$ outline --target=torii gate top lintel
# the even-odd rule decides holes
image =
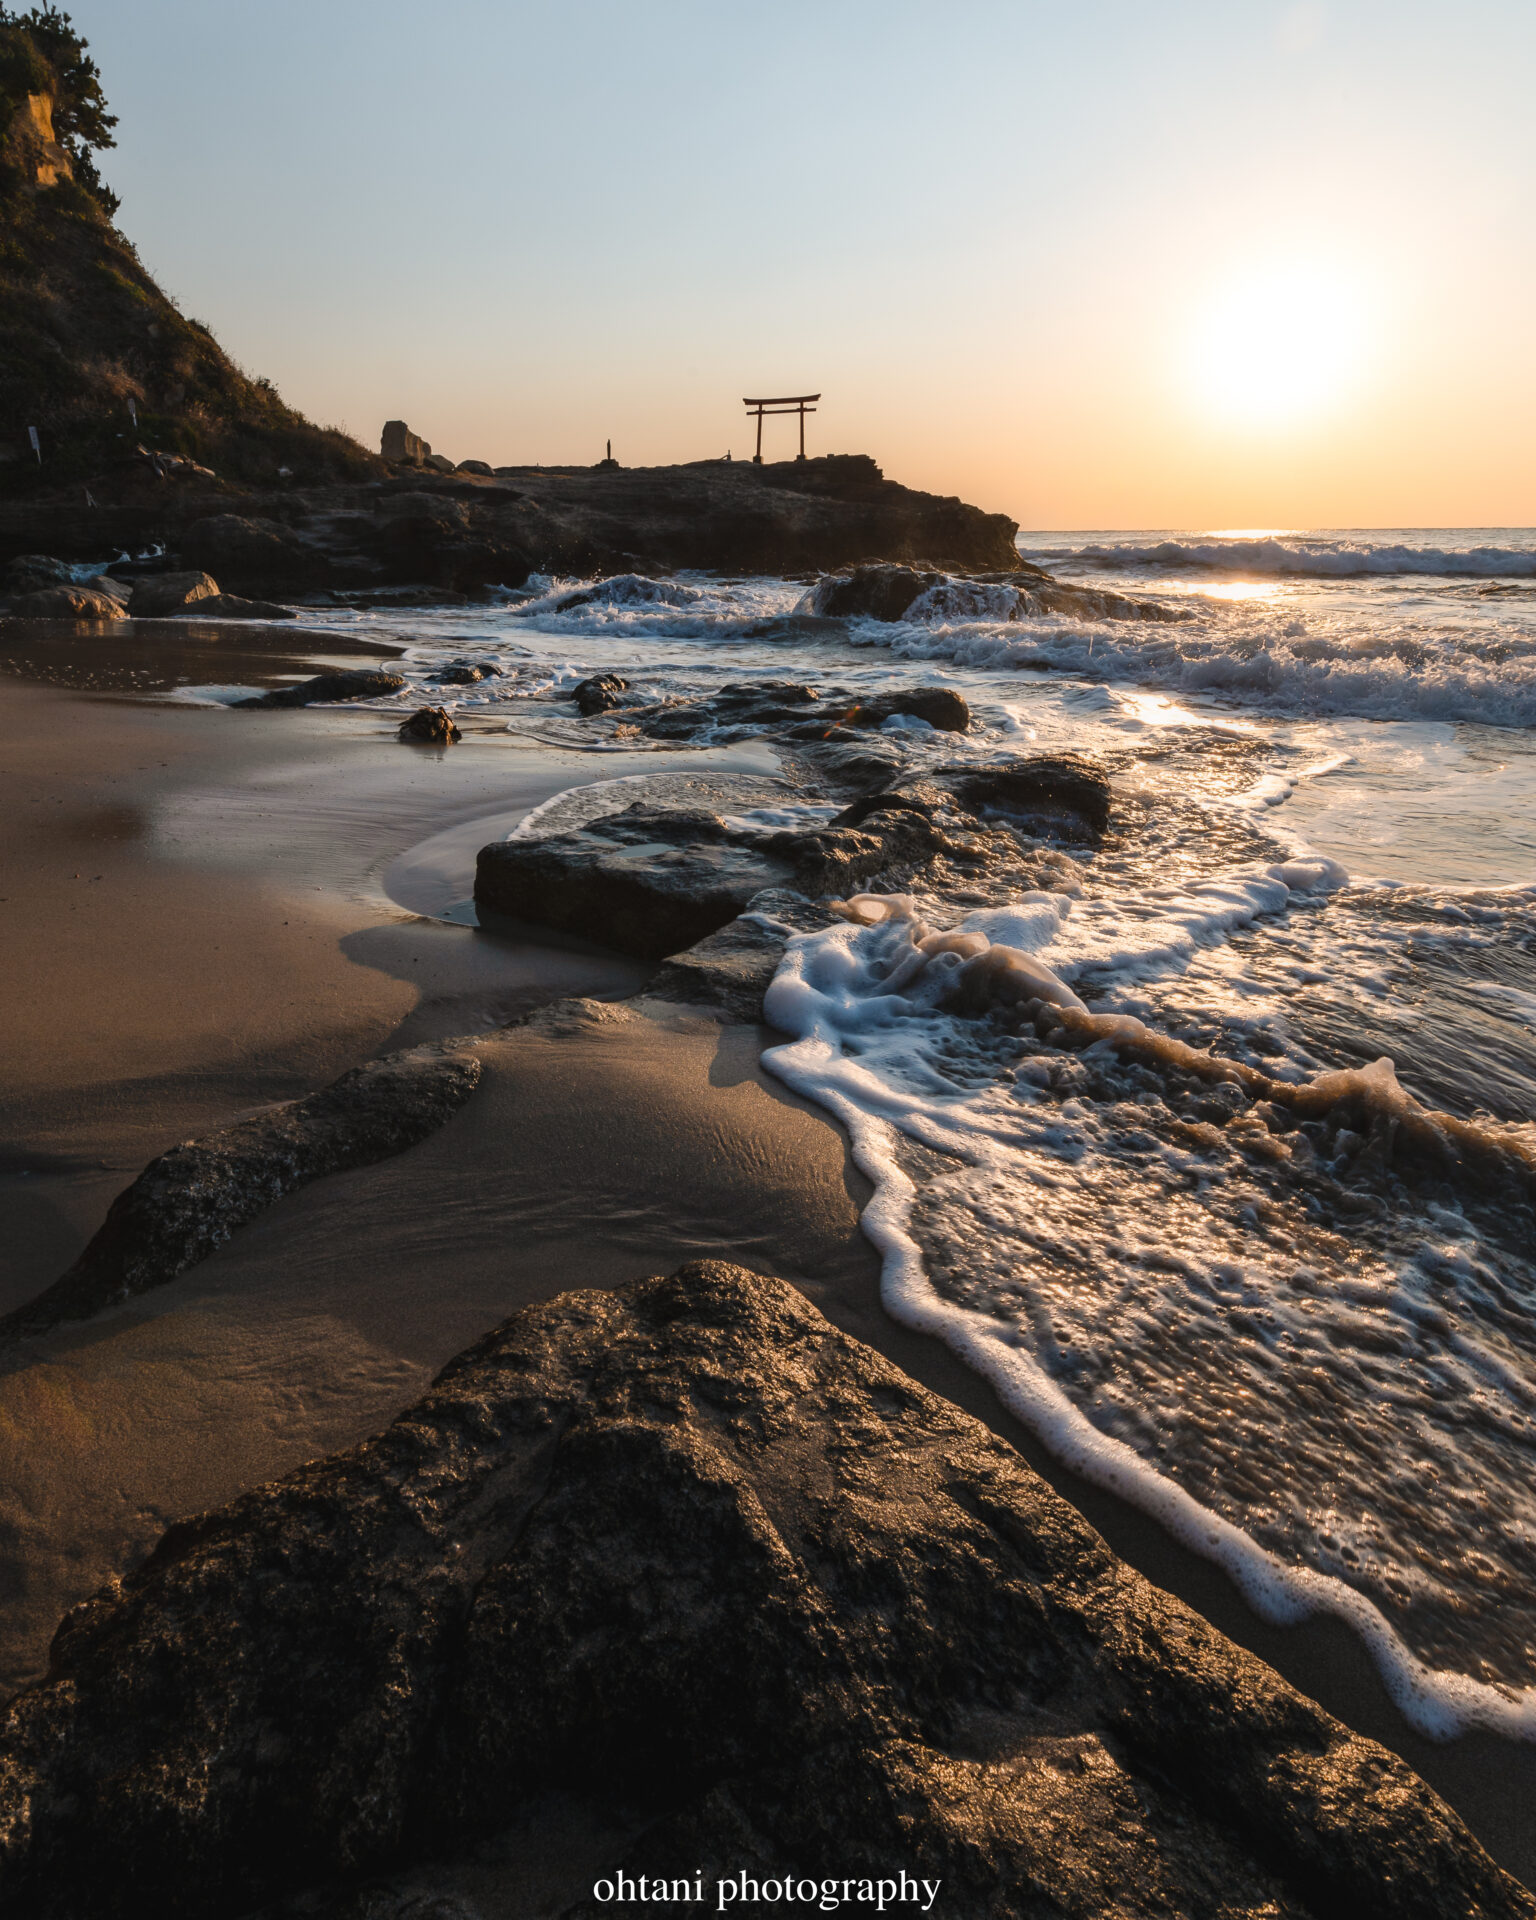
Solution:
[[[817,411],[815,404],[822,396],[817,393],[803,396],[783,396],[771,398],[744,398],[743,405],[754,413],[757,421],[757,440],[754,464],[762,464],[762,421],[765,414],[798,413],[801,439],[798,459],[805,460],[804,425],[806,413]]]

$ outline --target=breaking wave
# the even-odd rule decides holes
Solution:
[[[1389,720],[1461,721],[1516,728],[1536,727],[1536,637],[1506,627],[1412,628],[1402,624],[1362,630],[1360,623],[1316,618],[1279,623],[1270,618],[1225,613],[1175,629],[1130,621],[1086,623],[1053,619],[1027,619],[1007,624],[861,625],[857,637],[863,645],[887,645],[898,658],[950,661],[962,667],[1053,671],[1099,681],[1121,681],[1181,694],[1205,694],[1276,712]]]
[[[1204,541],[1170,540],[1147,544],[1128,541],[1073,547],[1029,547],[1030,558],[1072,562],[1075,566],[1107,569],[1156,568],[1341,578],[1368,575],[1416,575],[1481,577],[1536,577],[1536,550],[1492,545],[1455,549],[1398,543],[1378,544],[1343,541],[1288,540],[1267,538]]]

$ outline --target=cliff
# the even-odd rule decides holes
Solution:
[[[117,203],[101,181],[92,156],[112,139],[97,72],[65,16],[41,10],[20,17],[0,10],[0,494],[30,494],[131,464],[137,443],[183,456],[236,481],[276,481],[280,467],[310,481],[382,472],[382,463],[338,431],[317,427],[284,403],[269,382],[249,377],[233,364],[204,325],[184,316],[160,289],[111,219]],[[36,427],[43,457],[38,463],[27,429]]]

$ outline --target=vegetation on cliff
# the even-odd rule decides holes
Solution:
[[[141,264],[132,245],[112,224],[119,203],[101,178],[95,156],[115,142],[99,71],[68,15],[47,4],[19,14],[0,7],[0,488],[12,493],[95,476],[132,457],[138,445],[179,453],[241,482],[275,481],[284,467],[299,481],[362,477],[380,470],[377,461],[343,433],[315,426],[285,404],[269,382],[248,377],[229,360],[205,325],[182,315]],[[38,464],[27,433],[37,428],[44,458]]]

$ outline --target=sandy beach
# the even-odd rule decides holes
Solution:
[[[62,1611],[141,1559],[165,1525],[379,1429],[469,1342],[516,1308],[572,1288],[611,1287],[701,1256],[730,1259],[800,1286],[828,1317],[1010,1440],[1143,1573],[1178,1594],[1341,1718],[1398,1751],[1450,1800],[1503,1865],[1536,1878],[1536,1854],[1522,1813],[1536,1778],[1532,1753],[1479,1735],[1437,1747],[1404,1727],[1359,1643],[1334,1621],[1283,1631],[1263,1627],[1219,1573],[1173,1544],[1153,1522],[1059,1469],[968,1368],[881,1312],[878,1260],[857,1227],[867,1189],[837,1128],[759,1067],[768,1031],[642,998],[643,967],[572,940],[487,934],[418,917],[390,901],[384,877],[426,843],[452,849],[567,786],[627,772],[626,758],[530,749],[488,732],[445,754],[400,746],[387,715],[241,712],[53,684],[34,672],[0,682],[0,764],[9,819],[0,925],[9,987],[1,1085],[6,1308],[27,1299],[69,1264],[120,1187],[165,1146],[323,1084],[354,1063],[425,1039],[471,1034],[485,1073],[479,1090],[444,1130],[396,1159],[321,1181],[281,1202],[179,1281],[94,1319],[21,1344],[0,1362],[1,1665],[8,1686],[38,1676]],[[283,652],[241,666],[282,673],[297,649],[288,633]],[[726,764],[722,752],[668,761]]]

